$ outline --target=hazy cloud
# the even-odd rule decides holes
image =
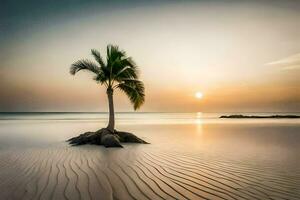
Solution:
[[[300,69],[300,53],[298,54],[296,54],[280,60],[269,63],[267,65],[271,66],[275,66],[278,67],[283,70],[293,70]]]

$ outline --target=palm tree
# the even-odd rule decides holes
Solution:
[[[121,142],[130,142],[148,144],[148,143],[131,133],[118,131],[115,130],[115,117],[113,96],[114,90],[119,90],[125,93],[128,97],[133,105],[134,111],[141,107],[145,100],[145,88],[143,82],[138,79],[138,67],[132,59],[131,57],[127,57],[125,51],[120,50],[118,46],[111,45],[107,45],[106,52],[106,60],[104,61],[98,50],[92,49],[91,52],[96,61],[96,63],[86,59],[79,60],[71,65],[70,72],[73,75],[82,70],[90,72],[94,74],[94,80],[101,85],[105,86],[109,107],[109,120],[107,128],[103,128],[95,132],[87,132],[76,137],[74,137],[68,140],[72,145],[95,144],[103,145],[106,147],[122,147]]]
[[[79,60],[71,65],[70,72],[73,75],[82,70],[90,72],[94,75],[94,80],[101,85],[106,86],[106,93],[108,98],[109,108],[109,121],[108,125],[106,129],[111,133],[115,133],[115,122],[114,111],[113,94],[115,90],[119,90],[125,93],[128,97],[133,105],[135,111],[136,110],[141,107],[145,100],[145,90],[143,82],[138,79],[138,68],[137,66],[131,57],[127,57],[125,51],[120,50],[118,46],[111,45],[107,45],[106,52],[106,58],[105,62],[98,50],[92,49],[91,52],[92,55],[97,62],[93,62],[87,59],[83,59]]]

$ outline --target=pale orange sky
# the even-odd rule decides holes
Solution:
[[[152,4],[141,3],[137,5],[133,2],[128,6],[105,5],[109,7],[105,10],[100,4],[71,9],[66,12],[53,12],[40,21],[30,17],[22,24],[25,19],[13,17],[20,25],[2,38],[0,73],[0,111],[107,111],[107,103],[104,89],[93,81],[89,73],[80,73],[74,77],[69,74],[70,63],[82,58],[90,58],[90,48],[96,48],[104,53],[105,46],[110,43],[118,45],[134,58],[140,68],[142,78],[146,86],[146,102],[141,111],[201,112],[290,111],[300,111],[300,23],[300,4],[293,1],[275,1],[271,4],[266,1],[252,1],[240,3],[236,0],[229,3],[225,1],[167,2],[161,3],[157,2]],[[116,93],[115,100],[116,111],[133,111],[132,107],[124,94]],[[204,98],[200,100],[195,98],[196,91],[204,92]]]

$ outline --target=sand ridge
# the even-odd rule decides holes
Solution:
[[[288,172],[276,170],[274,166],[266,166],[244,163],[242,161],[230,160],[221,157],[209,158],[202,154],[176,151],[161,151],[154,148],[135,145],[129,145],[122,149],[106,149],[102,147],[94,146],[71,147],[66,145],[56,147],[32,148],[21,151],[17,150],[1,151],[0,156],[0,183],[1,199],[132,199],[235,199],[298,199],[300,193],[298,188],[300,177],[299,171]]]

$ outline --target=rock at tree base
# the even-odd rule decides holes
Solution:
[[[101,144],[103,144],[106,148],[109,147],[122,147],[122,145],[121,145],[119,140],[118,137],[114,136],[116,135],[111,134],[107,134],[103,136],[102,136],[101,140]]]
[[[70,144],[75,146],[78,145],[89,144],[102,145],[106,147],[122,147],[121,142],[126,143],[133,143],[150,144],[145,141],[139,138],[133,134],[128,132],[114,131],[113,133],[107,129],[103,128],[95,132],[87,132],[76,137],[71,138],[67,140]]]

